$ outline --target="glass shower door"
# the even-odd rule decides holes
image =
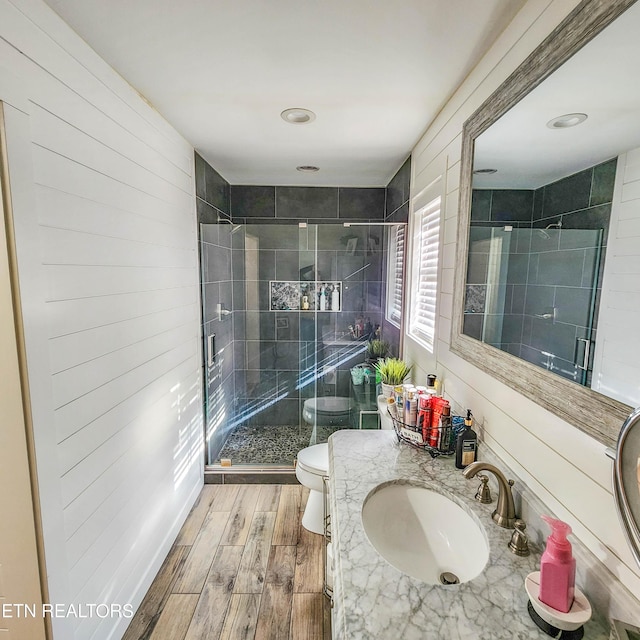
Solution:
[[[206,422],[207,464],[255,465],[292,467],[298,451],[310,443],[309,431],[301,421],[300,395],[301,391],[301,336],[315,331],[314,322],[310,328],[300,322],[300,284],[309,268],[314,269],[313,252],[307,250],[307,232],[296,225],[235,225],[221,223],[201,226],[202,302],[204,403]],[[303,357],[313,360],[316,354],[310,349]],[[316,388],[314,378],[304,388]],[[313,335],[306,340],[315,344]]]
[[[298,450],[326,440],[336,429],[357,427],[372,420],[360,420],[364,396],[352,384],[350,368],[365,361],[368,339],[380,336],[384,321],[384,227],[373,225],[346,227],[342,224],[305,225],[255,224],[237,225],[223,224],[201,226],[201,239],[205,408],[208,465],[229,462],[234,466],[293,467]],[[368,410],[375,407],[375,384],[367,388]]]
[[[376,398],[375,375],[371,375],[371,383],[353,384],[351,368],[365,364],[368,340],[382,337],[384,318],[384,259],[387,246],[385,239],[386,226],[371,224],[360,224],[349,226],[342,224],[315,225],[310,231],[309,242],[314,245],[317,258],[317,278],[319,291],[339,291],[337,305],[318,310],[315,318],[318,359],[317,364],[318,382],[316,403],[325,403],[327,411],[317,411],[313,432],[314,442],[325,442],[332,433],[341,428],[355,428],[377,425],[377,418],[371,418],[371,412],[377,409]]]
[[[236,241],[237,228],[227,222],[215,224],[200,224],[201,295],[203,368],[202,374],[205,424],[205,444],[207,465],[219,460],[219,453],[232,430],[235,419],[234,390],[234,361],[233,354],[234,316],[232,277],[232,242]]]

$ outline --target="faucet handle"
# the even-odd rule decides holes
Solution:
[[[478,489],[475,495],[476,500],[483,504],[488,504],[492,502],[492,498],[489,486],[488,485],[489,477],[485,475],[479,475],[477,476],[481,479],[481,484]]]
[[[524,532],[526,528],[526,523],[521,519],[516,519],[514,525],[514,531],[508,546],[512,553],[524,557],[529,555],[528,538]]]

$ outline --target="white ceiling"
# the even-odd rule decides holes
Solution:
[[[51,7],[136,89],[232,184],[386,186],[438,111],[519,10],[526,0],[404,0],[400,2],[360,0],[182,0],[46,0]],[[309,125],[290,125],[278,117],[282,110],[292,107],[307,107],[318,115]],[[319,165],[320,172],[312,175],[296,172],[297,165]]]
[[[637,79],[640,56],[640,1],[604,30],[502,117],[476,140],[474,158],[474,168],[497,168],[499,173],[487,176],[474,176],[474,187],[534,189],[577,172],[640,146],[640,83]],[[554,117],[575,112],[588,114],[588,119],[576,127],[565,129],[550,129],[545,124]]]

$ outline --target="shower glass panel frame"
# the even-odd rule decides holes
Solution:
[[[235,467],[293,468],[298,450],[326,440],[338,428],[357,428],[364,423],[358,410],[368,403],[373,408],[376,396],[374,376],[370,387],[353,388],[350,368],[365,361],[367,340],[380,335],[385,323],[387,226],[379,224],[346,226],[341,224],[231,224],[226,222],[201,226],[203,369],[206,448],[206,465],[218,466],[226,458]],[[397,335],[390,336],[397,354],[400,332],[390,327]],[[310,412],[307,401],[328,402]]]

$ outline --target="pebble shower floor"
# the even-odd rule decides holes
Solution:
[[[297,455],[298,451],[312,444],[326,442],[329,436],[340,428],[317,425],[314,438],[314,427],[306,424],[302,426],[294,425],[277,426],[253,425],[242,425],[236,428],[229,435],[219,454],[219,458],[226,458],[231,459],[233,465],[269,465],[292,466]]]

